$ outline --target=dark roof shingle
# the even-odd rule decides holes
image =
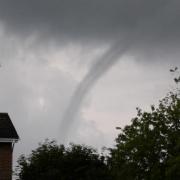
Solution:
[[[19,137],[13,124],[8,114],[9,113],[0,113],[0,138],[16,139],[19,139]]]

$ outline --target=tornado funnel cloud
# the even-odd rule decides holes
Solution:
[[[67,138],[70,131],[71,126],[74,124],[85,97],[92,88],[99,78],[111,68],[121,57],[129,48],[130,44],[131,44],[130,41],[126,41],[126,43],[121,44],[123,43],[118,42],[111,46],[101,57],[97,59],[95,63],[93,64],[88,72],[75,90],[71,98],[69,105],[66,110],[62,119],[61,125],[60,128],[61,134],[65,139]]]

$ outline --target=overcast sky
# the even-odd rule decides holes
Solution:
[[[116,126],[122,127],[130,122],[131,118],[136,115],[135,107],[141,107],[146,110],[152,104],[157,104],[173,86],[172,77],[169,72],[170,68],[180,65],[180,0],[174,0],[50,0],[0,0],[0,85],[0,111],[8,112],[18,132],[21,139],[15,148],[15,159],[22,153],[28,154],[38,143],[46,138],[55,139],[60,143],[72,142],[89,144],[97,148],[104,146],[112,146],[117,133]]]

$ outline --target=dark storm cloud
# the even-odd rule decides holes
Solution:
[[[179,20],[180,16],[180,1],[178,0],[134,0],[74,0],[30,0],[0,0],[0,20],[5,24],[7,29],[11,32],[27,36],[29,33],[38,32],[45,35],[44,37],[50,37],[55,38],[59,37],[71,40],[74,39],[103,40],[112,40],[119,36],[141,30],[141,36],[142,40],[151,42],[153,38],[157,44],[160,40],[163,44],[170,41],[175,41],[179,43],[180,31],[180,24]]]
[[[70,0],[15,0],[0,0],[0,21],[4,25],[6,32],[8,32],[21,37],[27,37],[35,33],[41,39],[38,39],[40,42],[51,39],[56,42],[61,44],[68,41],[75,42],[77,41],[85,43],[99,42],[106,43],[111,47],[99,58],[95,59],[94,64],[90,67],[88,72],[75,91],[70,102],[67,112],[64,116],[63,123],[66,125],[63,125],[65,132],[69,125],[80,109],[85,96],[100,77],[113,65],[118,61],[120,57],[126,53],[132,54],[136,56],[146,56],[144,59],[148,59],[146,53],[148,54],[157,56],[160,52],[163,54],[172,54],[174,57],[174,52],[179,55],[180,39],[180,0]]]

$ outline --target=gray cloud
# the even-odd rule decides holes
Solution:
[[[180,4],[179,0],[138,0],[134,1],[130,0],[90,0],[78,0],[74,1],[66,0],[55,0],[51,1],[47,0],[30,0],[32,1],[24,0],[19,0],[15,1],[9,0],[0,0],[0,19],[5,24],[7,29],[11,32],[26,36],[31,33],[38,32],[45,38],[56,38],[70,40],[74,39],[78,40],[80,39],[100,41],[116,39],[117,36],[124,36],[124,34],[128,34],[141,29],[141,39],[147,43],[149,42],[153,43],[160,41],[164,43],[171,41],[175,41],[179,43],[179,38],[177,38],[180,34],[180,24],[179,20],[180,14],[179,8]],[[155,42],[151,42],[153,38]]]
[[[34,41],[30,47],[38,50],[47,47],[52,46],[52,42],[55,49],[58,46],[64,46],[68,43],[72,43],[76,46],[78,44],[83,47],[88,47],[89,51],[98,47],[103,47],[104,45],[113,46],[117,39],[121,39],[127,37],[136,38],[137,41],[134,44],[126,53],[134,57],[139,61],[147,62],[166,61],[171,61],[173,65],[177,65],[179,60],[180,52],[179,50],[180,46],[180,0],[134,0],[136,1],[128,0],[78,0],[74,1],[70,0],[55,0],[51,1],[47,0],[30,0],[19,0],[15,1],[11,0],[0,0],[0,22],[4,26],[6,35],[12,34],[18,37],[22,40],[34,36]],[[87,61],[83,59],[81,63]]]
[[[51,118],[55,122],[59,122],[73,89],[71,80],[63,78],[61,72],[53,72],[53,78],[47,75],[52,72],[42,70],[43,64],[38,60],[42,58],[37,53],[42,53],[48,49],[42,49],[46,46],[51,46],[49,42],[53,42],[53,48],[60,50],[56,47],[60,45],[63,46],[70,42],[75,46],[78,42],[84,51],[83,45],[89,46],[93,50],[100,45],[111,47],[109,52],[108,50],[101,58],[95,58],[94,64],[90,63],[87,66],[91,65],[90,71],[81,82],[74,94],[71,105],[73,112],[67,111],[68,116],[65,115],[65,119],[69,118],[69,121],[81,107],[84,97],[95,83],[118,59],[122,47],[128,48],[122,52],[134,56],[135,59],[140,59],[144,62],[160,59],[177,62],[180,54],[179,50],[180,46],[180,0],[73,0],[55,0],[51,1],[47,0],[0,0],[0,24],[5,29],[1,37],[0,52],[0,56],[3,62],[3,67],[6,66],[6,60],[10,60],[9,64],[16,66],[11,72],[7,69],[1,80],[5,84],[1,90],[1,109],[12,113],[22,134],[28,134],[23,142],[34,141],[29,126],[34,127],[34,134],[40,137],[50,136],[47,132],[51,126],[51,133],[53,134],[57,128],[57,124],[51,124]],[[23,70],[32,64],[28,63],[24,66],[17,67],[16,65],[20,58],[24,62],[30,62],[29,58],[29,54],[33,54],[38,63],[33,63],[32,68],[28,70],[33,74],[33,79],[20,79],[26,77],[26,72],[17,77],[16,75]],[[40,84],[43,90],[40,95],[46,96],[46,100],[49,105],[46,113],[35,108],[38,98],[36,91]],[[47,125],[40,136],[37,132],[42,126],[45,120]],[[49,86],[57,91],[48,91]],[[134,42],[131,46],[126,47],[130,42]],[[62,99],[58,99],[61,93],[63,94]],[[12,63],[11,59],[15,59],[14,65]],[[41,73],[42,75],[38,82],[38,77]],[[11,83],[7,83],[4,79],[5,78]],[[81,62],[87,60],[82,58]],[[16,42],[12,39],[16,37]],[[30,122],[23,121],[29,119]],[[78,118],[82,119],[81,114]],[[76,126],[80,125],[79,121]],[[45,63],[46,61],[40,61]]]
[[[180,2],[177,0],[167,1],[169,0],[139,0],[135,1],[129,0],[90,0],[92,1],[84,0],[71,1],[67,0],[53,0],[55,1],[41,0],[35,1],[19,0],[15,2],[10,0],[5,1],[0,1],[0,19],[8,32],[15,34],[21,37],[28,37],[33,34],[36,34],[40,41],[49,40],[51,39],[59,44],[70,41],[74,43],[77,41],[89,44],[93,42],[110,43],[110,50],[106,52],[101,58],[96,59],[95,63],[90,68],[88,73],[80,83],[74,93],[68,109],[63,119],[62,130],[66,131],[72,120],[80,108],[83,100],[85,96],[95,83],[118,59],[125,52],[136,56],[136,58],[149,60],[148,56],[153,54],[155,58],[150,59],[156,59],[159,55],[168,53],[174,55],[174,51],[179,53],[177,46],[180,47],[180,21],[179,23],[180,12],[178,8],[180,7]],[[118,38],[118,44],[116,42]]]
[[[84,99],[88,93],[92,89],[94,85],[97,81],[102,76],[116,63],[129,48],[134,42],[130,38],[126,39],[125,37],[125,41],[118,41],[115,45],[111,47],[99,58],[97,58],[95,62],[91,67],[74,92],[69,105],[63,117],[61,125],[61,133],[62,131],[65,137],[66,137],[69,132],[69,129],[77,118],[77,116],[82,105],[82,103]]]
[[[3,36],[3,34],[0,34],[2,44],[0,44],[0,57],[2,66],[0,69],[0,79],[1,85],[0,94],[0,106],[1,112],[7,112],[9,113],[16,128],[21,138],[21,140],[16,146],[14,155],[15,161],[19,155],[24,153],[28,153],[37,146],[38,142],[42,141],[46,138],[56,138],[61,144],[65,134],[59,130],[59,125],[62,117],[70,98],[70,96],[75,88],[77,81],[63,69],[63,62],[62,65],[62,71],[56,67],[51,65],[49,61],[52,56],[48,54],[44,54],[43,52],[30,48],[31,44],[27,42],[22,43],[12,36],[12,37]],[[101,145],[95,142],[97,138],[101,139],[104,138],[104,134],[99,131],[89,122],[84,121],[80,113],[76,126],[76,131],[68,133],[69,137],[68,142],[84,142],[93,144]],[[88,139],[88,135],[82,132],[87,131],[95,136],[93,139]]]

